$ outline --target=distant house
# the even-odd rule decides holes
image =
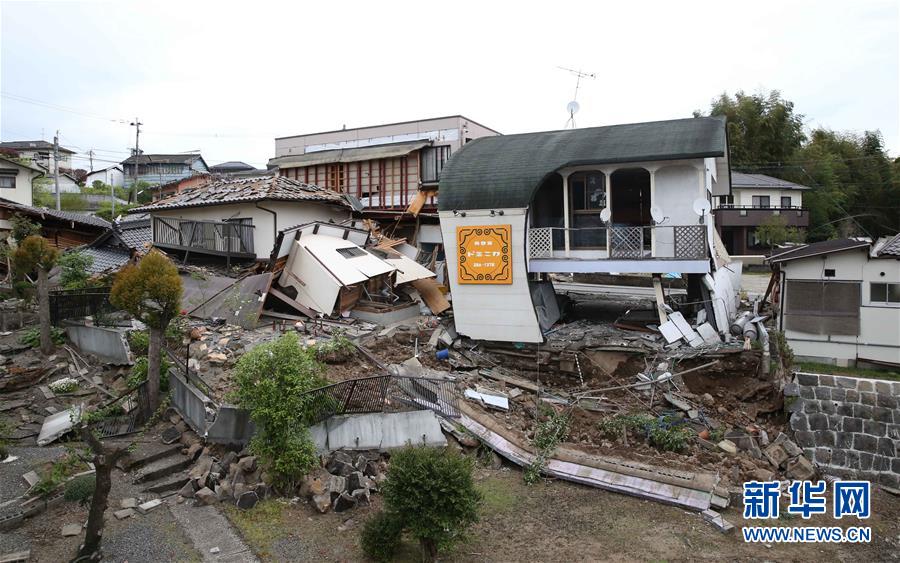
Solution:
[[[809,213],[803,206],[802,195],[810,187],[761,174],[751,174],[732,172],[731,177],[732,194],[719,196],[714,200],[714,213],[716,228],[728,253],[735,255],[764,254],[768,252],[768,246],[756,237],[756,229],[774,216],[782,217],[786,225],[805,231],[809,223]]]
[[[122,162],[123,170],[125,178],[124,185],[129,188],[134,180],[136,171],[137,180],[152,184],[163,184],[189,177],[193,175],[208,173],[209,169],[201,155],[196,153],[187,154],[142,154],[136,157],[132,156]]]
[[[59,171],[59,189],[60,193],[81,193],[81,187],[75,177],[71,173]],[[55,194],[56,187],[55,176],[55,169],[47,167],[41,164],[36,163],[36,166],[42,170],[45,176],[50,182],[46,184],[46,188],[51,194]]]
[[[265,173],[265,170],[260,170],[249,164],[239,161],[229,161],[209,167],[210,172],[214,174],[229,175],[244,175],[250,173]]]
[[[196,187],[206,183],[210,178],[210,174],[198,174],[171,181],[164,184],[149,187],[153,201],[157,201]]]
[[[498,132],[460,115],[276,138],[276,156],[268,162],[270,167],[278,167],[280,175],[354,196],[360,200],[368,217],[379,219],[402,220],[392,233],[396,237],[406,237],[411,243],[417,240],[416,218],[411,214],[402,219],[406,211],[429,216],[433,234],[438,234],[436,215],[438,181],[445,164],[468,141],[487,136],[497,136]]]
[[[0,143],[0,149],[9,149],[15,151],[21,157],[31,159],[34,163],[43,165],[45,167],[52,170],[55,168],[54,153],[54,145],[50,142],[41,140],[39,141],[9,141]],[[60,146],[58,150],[59,154],[59,168],[72,169],[72,162],[71,158],[75,151]]]
[[[768,259],[777,277],[779,291],[775,301],[778,311],[778,329],[783,332],[795,355],[799,358],[842,365],[868,364],[900,366],[900,234],[880,239],[874,245],[867,239],[840,239],[808,244],[775,254]]]
[[[43,169],[0,154],[0,198],[29,206],[33,204],[33,180],[45,174]],[[4,225],[0,219],[0,229],[8,228],[8,225]]]
[[[201,185],[147,205],[132,211],[151,215],[153,245],[158,248],[183,254],[206,254],[241,260],[269,260],[280,231],[313,221],[338,222],[351,218],[351,207],[344,196],[329,190],[276,175],[267,175],[245,178],[213,178]],[[282,256],[286,256],[291,242],[287,240]]]
[[[91,186],[96,181],[100,181],[107,185],[118,187],[124,186],[124,173],[122,167],[119,165],[114,165],[109,167],[91,172],[85,177],[85,186]]]

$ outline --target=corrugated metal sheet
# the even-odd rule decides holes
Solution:
[[[415,150],[431,145],[431,141],[417,141],[415,142],[401,143],[357,148],[330,150],[313,152],[297,155],[283,156],[271,160],[270,164],[285,168],[304,167],[325,164],[354,162],[404,156]]]

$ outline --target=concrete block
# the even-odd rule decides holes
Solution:
[[[81,535],[82,525],[76,523],[64,525],[61,531],[61,536],[66,537],[76,536]]]
[[[854,417],[864,419],[871,419],[873,415],[873,407],[868,405],[860,404],[854,404]]]
[[[137,506],[138,511],[142,514],[146,514],[152,510],[157,508],[162,505],[162,500],[158,499],[155,499],[141,504]]]
[[[136,498],[125,498],[120,501],[120,506],[124,509],[133,508],[137,508],[138,503]]]
[[[802,386],[810,386],[814,387],[819,385],[819,376],[815,374],[801,373],[797,375],[798,383]]]
[[[842,430],[845,432],[862,432],[863,424],[863,419],[854,417],[845,417],[842,422]]]
[[[794,437],[797,443],[800,447],[807,448],[815,446],[815,436],[813,432],[807,431],[799,431],[794,433]]]
[[[900,382],[892,382],[892,395],[900,397]]]
[[[851,403],[859,401],[859,390],[846,389],[845,392],[845,401]]]
[[[827,416],[824,414],[818,413],[808,415],[808,419],[810,430],[816,431],[827,430],[829,422]]]
[[[778,468],[790,458],[787,453],[781,445],[772,444],[763,450],[763,454],[766,458],[774,467]]]
[[[446,440],[436,416],[432,411],[424,410],[398,413],[379,413],[330,417],[327,422],[328,436],[328,447],[332,450],[338,449],[363,450],[395,449],[410,445],[446,446]]]
[[[821,430],[819,431],[815,431],[815,446],[834,447],[835,443],[835,432],[827,430]]]
[[[843,416],[853,416],[853,404],[845,402],[842,402],[837,405],[837,414]]]
[[[821,401],[824,400],[831,400],[832,395],[830,387],[820,387],[815,387],[814,391],[816,399]]]
[[[809,431],[809,425],[807,416],[801,413],[794,413],[790,419],[790,426],[792,430],[797,431]]]
[[[831,458],[832,450],[828,448],[816,448],[815,453],[814,459],[817,464],[827,465],[831,463]]]
[[[837,408],[834,402],[830,400],[821,400],[820,403],[820,412],[826,414],[833,415],[837,413]]]
[[[900,475],[893,473],[881,473],[878,477],[878,483],[883,486],[890,487],[895,489],[900,488]]]
[[[856,378],[846,377],[835,377],[836,386],[841,388],[848,389],[857,389],[857,384],[858,380]]]
[[[871,406],[875,406],[876,402],[876,394],[873,392],[861,392],[860,395],[860,403]]]
[[[819,375],[819,386],[835,387],[835,380],[834,376],[830,375]]]
[[[884,423],[873,420],[863,420],[863,433],[871,435],[877,437],[882,437],[886,436],[886,426]]]
[[[834,466],[843,467],[846,463],[846,453],[844,449],[836,448],[831,451],[831,458],[830,465]]]
[[[876,397],[876,406],[890,409],[894,409],[898,408],[898,399],[895,397],[886,394],[878,393]]]
[[[94,326],[73,325],[66,327],[67,336],[81,351],[91,354],[106,362],[116,365],[125,365],[130,363],[130,350],[123,333],[118,330]]]
[[[874,383],[870,380],[862,379],[857,382],[857,390],[860,392],[870,392],[874,391]]]
[[[800,397],[804,399],[815,399],[815,395],[814,388],[810,386],[800,386]]]
[[[847,390],[843,388],[831,388],[830,390],[831,400],[840,402],[845,400]]]
[[[836,432],[835,441],[835,447],[841,449],[849,449],[853,447],[853,433],[849,432],[840,431]]]
[[[864,434],[854,434],[854,449],[863,452],[873,453],[877,451],[877,438]]]
[[[800,394],[800,387],[798,383],[794,382],[790,382],[785,385],[783,392],[785,397],[798,397]]]
[[[820,401],[815,399],[809,399],[803,401],[803,412],[807,414],[812,414],[819,413],[821,409],[820,405]]]
[[[860,452],[859,457],[859,469],[865,471],[872,469],[872,464],[874,456],[873,454],[866,452]]]
[[[811,462],[806,457],[800,456],[788,462],[786,470],[786,475],[790,478],[796,480],[810,480],[814,478],[815,474],[815,470]]]
[[[876,393],[882,394],[890,396],[892,393],[892,383],[887,381],[876,380],[874,383]]]
[[[887,437],[883,437],[878,439],[877,450],[878,454],[884,456],[891,458],[897,456],[897,447],[893,440]]]
[[[135,515],[136,513],[133,508],[124,508],[113,513],[117,520],[121,520]]]
[[[897,422],[900,415],[897,411],[883,407],[876,406],[872,408],[872,417],[877,421],[888,424],[895,422]]]

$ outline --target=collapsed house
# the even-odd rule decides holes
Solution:
[[[22,204],[0,199],[0,230],[11,230],[9,219],[16,214],[24,216],[40,224],[41,228],[41,235],[53,246],[60,249],[67,249],[83,245],[92,242],[110,228],[110,223],[103,219],[92,215],[70,211],[64,211]]]
[[[551,275],[562,273],[650,273],[658,280],[665,273],[675,272],[687,276],[689,300],[703,303],[705,320],[721,335],[726,336],[731,319],[736,315],[741,263],[731,262],[717,237],[710,212],[712,197],[730,194],[727,138],[724,119],[707,117],[591,128],[479,138],[465,145],[445,167],[440,183],[439,213],[446,254],[457,331],[472,338],[516,342],[539,342],[558,317]],[[661,287],[656,295],[660,326],[667,322]]]

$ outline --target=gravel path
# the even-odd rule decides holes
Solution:
[[[29,488],[22,476],[44,462],[54,460],[67,451],[62,446],[40,447],[14,447],[9,447],[9,453],[13,456],[17,456],[18,460],[8,463],[0,463],[0,504],[23,494]],[[6,510],[0,508],[0,514],[7,514]]]
[[[194,507],[188,502],[177,504],[173,503],[168,506],[173,516],[193,542],[195,547],[201,554],[204,562],[237,562],[258,563],[258,559],[240,537],[225,516],[212,506]],[[216,550],[215,554],[210,550]]]

